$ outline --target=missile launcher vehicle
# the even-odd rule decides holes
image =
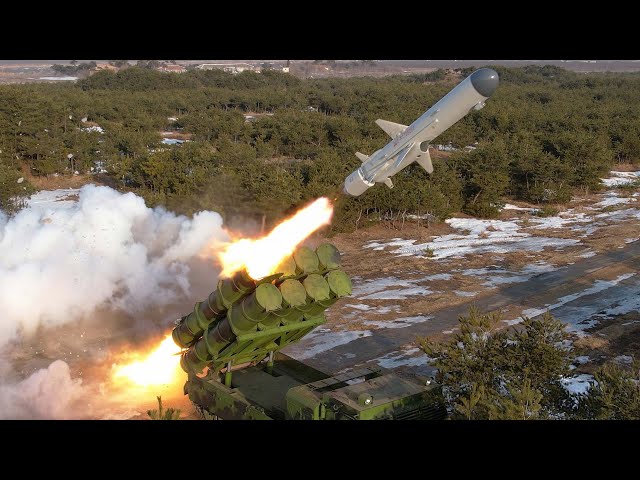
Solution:
[[[184,390],[205,419],[293,419],[316,420],[417,419],[443,419],[446,415],[439,386],[427,378],[404,379],[382,368],[362,367],[335,375],[329,375],[282,353],[283,348],[301,339],[326,321],[325,310],[342,298],[351,294],[351,280],[340,267],[340,254],[334,245],[325,242],[315,250],[301,246],[278,267],[279,273],[257,280],[252,278],[243,270],[219,281],[216,289],[204,301],[196,303],[193,312],[178,320],[172,334],[175,343],[182,348],[181,367],[189,375]]]

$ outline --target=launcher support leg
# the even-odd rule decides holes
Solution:
[[[266,369],[267,373],[272,374],[274,363],[274,353],[275,352],[271,351],[269,353],[267,365]]]
[[[225,373],[224,382],[225,386],[229,387],[230,389],[231,385],[232,375],[231,369],[232,365],[232,361],[230,360],[227,364],[226,372]]]

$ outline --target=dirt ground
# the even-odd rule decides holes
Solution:
[[[550,265],[557,269],[581,262],[588,256],[596,256],[625,249],[627,244],[640,236],[640,223],[636,217],[620,220],[613,217],[600,219],[598,229],[586,235],[571,229],[577,224],[558,228],[536,229],[533,221],[529,226],[526,219],[538,218],[529,212],[514,210],[503,210],[499,219],[507,221],[515,218],[524,219],[522,231],[551,238],[579,238],[581,244],[558,249],[546,248],[541,252],[521,251],[502,253],[487,253],[437,260],[413,255],[399,256],[393,254],[394,247],[385,247],[383,251],[363,248],[366,243],[374,241],[383,244],[396,239],[414,239],[416,244],[432,241],[434,237],[461,232],[444,223],[425,226],[409,222],[397,230],[381,224],[349,234],[339,234],[330,240],[343,252],[343,266],[358,284],[390,277],[402,280],[416,280],[416,285],[434,292],[427,296],[395,300],[367,298],[364,306],[354,299],[337,303],[328,313],[330,329],[363,331],[371,327],[371,322],[390,322],[397,318],[436,315],[439,311],[468,303],[471,296],[474,301],[489,300],[500,291],[501,285],[485,285],[486,276],[464,275],[462,271],[476,269],[516,272],[534,263]],[[605,360],[624,355],[640,358],[640,318],[637,311],[604,320],[584,332],[588,335],[576,341],[576,349],[593,360],[580,370],[590,372]],[[618,198],[627,198],[630,203],[603,207],[594,205],[610,193],[604,192],[578,196],[566,205],[557,206],[560,211],[594,215],[637,207],[636,198],[631,198],[638,190],[616,189]],[[635,269],[628,263],[624,265],[613,264],[601,267],[576,280],[587,288],[595,280],[611,280],[621,275],[635,273]],[[519,318],[523,307],[517,303],[500,309],[503,319]],[[548,292],[534,292],[542,298],[565,295],[565,288],[561,285]],[[617,171],[636,171],[632,165],[616,167]],[[525,203],[508,201],[522,208],[537,208]],[[425,276],[439,275],[443,279],[424,281]],[[437,334],[436,338],[447,338],[446,334]]]
[[[80,188],[85,185],[92,183],[98,185],[104,185],[116,188],[113,178],[103,174],[90,174],[68,175],[35,176],[31,174],[27,166],[23,166],[22,170],[25,178],[37,190],[76,189]]]

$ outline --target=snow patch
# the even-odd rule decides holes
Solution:
[[[464,297],[473,297],[477,295],[479,293],[477,292],[473,292],[456,290],[454,292],[457,296]]]
[[[509,221],[453,218],[446,221],[449,225],[468,234],[451,234],[435,237],[431,242],[415,245],[416,240],[394,239],[389,243],[370,242],[363,247],[382,250],[387,246],[401,246],[399,248],[390,252],[398,256],[421,255],[428,249],[433,252],[432,258],[439,259],[491,252],[496,253],[506,253],[516,251],[532,251],[537,252],[553,247],[560,249],[581,243],[579,240],[541,237],[518,231],[519,225],[515,222]]]
[[[347,307],[363,311],[366,311],[372,309],[373,307],[363,304],[348,304],[344,306]]]
[[[590,359],[590,357],[588,356],[579,356],[574,359],[574,363],[578,363],[576,364],[581,365],[588,363]]]
[[[414,324],[422,323],[433,318],[433,316],[427,315],[421,315],[423,316],[418,316],[399,318],[391,320],[383,321],[385,320],[378,321],[370,320],[362,322],[367,326],[372,326],[378,328],[391,328],[391,329],[408,327]]]
[[[26,202],[28,207],[32,209],[43,210],[53,210],[70,208],[77,204],[77,198],[73,198],[78,196],[80,191],[79,189],[59,189],[50,191],[42,190],[32,195]]]
[[[492,288],[499,285],[524,282],[532,277],[540,274],[557,270],[554,266],[541,261],[536,263],[525,266],[520,272],[514,272],[499,268],[488,268],[470,269],[462,271],[462,275],[481,277],[486,280],[482,285]]]
[[[402,366],[420,366],[425,364],[429,361],[429,357],[423,354],[416,356],[414,355],[420,352],[420,349],[416,348],[413,348],[399,352],[392,352],[380,357],[375,360],[381,368],[393,369]]]
[[[538,210],[534,208],[528,208],[520,207],[510,204],[506,203],[502,210],[511,210],[532,212],[537,212]]]
[[[450,280],[453,276],[451,274],[443,273],[441,274],[436,274],[424,277],[423,280],[426,281],[446,280]]]
[[[39,77],[39,80],[54,81],[74,81],[78,79],[78,77],[72,76],[51,77],[47,76],[48,77]]]
[[[589,389],[591,385],[595,383],[595,380],[593,376],[589,374],[582,374],[574,377],[564,378],[560,380],[564,388],[569,392],[573,394],[586,394]]]
[[[564,307],[566,309],[562,312],[555,312],[554,315],[558,319],[570,324],[570,330],[582,330],[590,327],[596,322],[587,320],[601,308],[597,302],[589,302],[589,305],[578,305],[573,307],[564,306],[580,298],[587,296],[596,294],[609,289],[617,285],[621,282],[636,275],[636,273],[629,273],[618,276],[615,280],[596,280],[591,287],[580,292],[562,297],[554,304],[541,308],[531,308],[523,311],[521,315],[531,318],[544,314],[547,310],[552,311]],[[514,325],[522,322],[522,318],[519,318],[505,321],[508,325]],[[628,292],[622,290],[615,292],[626,297]],[[610,302],[612,297],[608,297],[605,301]],[[609,309],[604,312],[610,311],[616,309]],[[624,308],[629,308],[627,304]]]
[[[599,202],[595,203],[594,206],[601,207],[607,207],[622,204],[626,204],[636,200],[633,198],[622,198],[612,195]]]
[[[163,138],[161,142],[162,143],[168,145],[172,145],[181,144],[185,142],[185,140],[176,139],[168,138]]]
[[[428,295],[434,292],[423,287],[411,287],[413,288],[399,289],[395,289],[374,293],[361,298],[364,300],[371,300],[375,299],[380,300],[404,300],[411,296],[419,296]]]
[[[628,355],[621,355],[614,358],[614,361],[620,364],[622,364],[629,365],[633,363],[633,357]]]
[[[367,337],[372,335],[371,330],[357,331],[342,331],[332,332],[327,329],[319,329],[306,336],[303,341],[290,346],[287,350],[288,354],[299,360],[312,358],[321,353],[336,347],[347,344],[359,338]]]
[[[630,184],[639,179],[640,179],[640,171],[632,172],[628,172],[612,171],[609,173],[613,176],[601,180],[604,185],[608,187],[612,187]]]
[[[93,132],[104,133],[104,129],[102,127],[98,126],[92,126],[88,127],[85,127],[81,129],[82,131],[87,132]]]

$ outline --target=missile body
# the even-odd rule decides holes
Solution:
[[[358,196],[377,183],[384,183],[391,189],[393,185],[391,177],[413,162],[419,163],[428,173],[432,173],[433,168],[428,148],[430,142],[473,110],[478,110],[485,106],[485,101],[494,93],[499,81],[498,73],[491,69],[481,68],[470,75],[410,125],[407,126],[379,119],[375,122],[393,139],[388,144],[370,156],[357,152],[356,156],[362,161],[362,165],[347,177],[344,184],[344,193],[351,196]]]

